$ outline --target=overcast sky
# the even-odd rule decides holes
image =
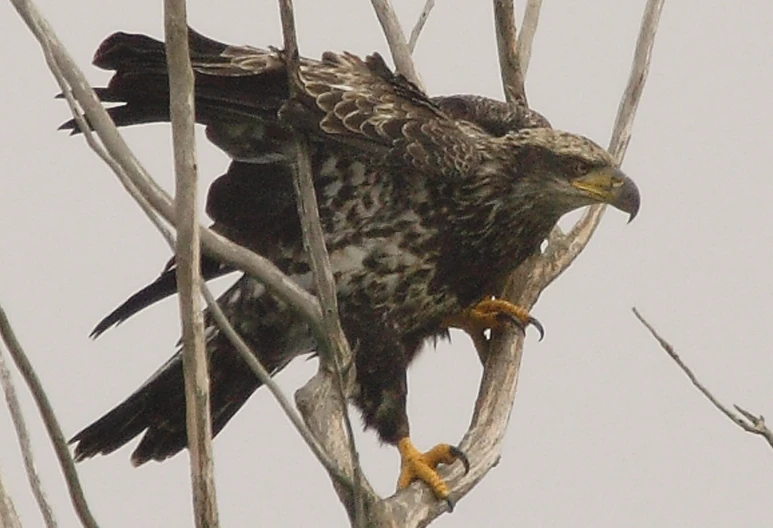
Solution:
[[[764,441],[742,432],[704,400],[634,318],[629,309],[637,305],[721,400],[773,415],[772,237],[769,205],[773,200],[771,173],[773,3],[766,1],[685,0],[666,3],[648,81],[623,169],[640,185],[643,209],[634,223],[610,210],[590,246],[570,270],[547,290],[533,311],[547,328],[546,340],[528,339],[515,407],[499,465],[455,509],[432,526],[635,526],[759,526],[769,524],[773,483],[773,453]],[[0,298],[41,377],[68,437],[122,400],[174,352],[179,329],[175,299],[154,307],[94,342],[87,335],[99,319],[158,273],[171,252],[107,168],[79,139],[55,130],[69,115],[35,41],[7,2],[0,2],[0,96],[3,126],[0,160]],[[625,86],[644,1],[545,1],[527,84],[530,103],[557,126],[607,144],[620,94]],[[327,478],[266,391],[259,391],[214,442],[222,526],[343,526],[347,519]],[[192,526],[187,454],[137,469],[130,467],[130,447],[78,465],[95,517],[106,527],[163,526],[171,528]],[[430,94],[474,93],[501,98],[490,2],[438,1],[416,51],[418,66]],[[482,369],[467,337],[455,332],[451,343],[428,349],[409,371],[409,411],[415,443],[421,448],[461,439],[470,418]],[[100,40],[118,29],[163,36],[160,2],[47,1],[39,5],[93,83],[104,83],[108,75],[89,65]],[[301,52],[317,58],[326,49],[366,53],[388,50],[368,1],[296,1]],[[282,43],[275,1],[191,1],[190,24],[204,34],[226,42],[264,46]],[[20,456],[7,413],[0,410],[0,469],[27,528],[42,524],[24,478]],[[77,525],[57,465],[32,404],[17,375],[37,451],[39,468],[63,527]],[[157,124],[126,130],[126,137],[150,172],[169,190],[173,187],[169,127]],[[357,439],[366,473],[381,494],[391,494],[398,474],[398,453],[366,432]],[[205,184],[225,170],[227,159],[199,135],[199,168]],[[298,361],[278,378],[289,395],[313,373],[317,363]],[[424,1],[396,1],[405,28],[411,27]]]

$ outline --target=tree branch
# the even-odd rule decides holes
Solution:
[[[176,274],[182,331],[182,354],[186,408],[186,420],[195,524],[198,528],[215,527],[219,525],[214,474],[208,364],[204,338],[203,314],[199,294],[202,283],[200,273],[200,244],[198,228],[196,158],[194,128],[194,78],[190,60],[185,0],[165,0],[165,31],[170,100],[170,118],[172,129],[176,182],[175,212],[178,237],[175,251],[177,267]]]
[[[524,106],[529,107],[525,91],[524,76],[521,68],[518,47],[514,5],[514,0],[493,0],[497,44],[503,87],[507,102],[514,106]]]
[[[622,164],[630,139],[634,119],[647,77],[652,57],[652,51],[664,0],[648,0],[644,12],[636,45],[632,67],[627,87],[621,99],[608,150],[613,156],[618,166]],[[605,206],[599,205],[591,207],[565,237],[555,233],[549,240],[547,257],[544,264],[545,288],[566,269],[583,250],[589,242],[605,211]]]
[[[295,129],[295,162],[292,166],[299,216],[301,222],[304,246],[311,265],[317,293],[322,309],[324,334],[317,337],[323,348],[318,376],[324,379],[329,378],[328,372],[332,371],[332,383],[335,390],[335,405],[341,409],[332,415],[343,419],[343,440],[348,448],[348,456],[337,457],[347,471],[354,472],[354,487],[336,487],[354,525],[363,527],[367,523],[365,499],[373,497],[363,495],[362,482],[364,478],[360,465],[351,423],[346,406],[347,397],[343,372],[351,373],[352,354],[340,323],[335,283],[321,225],[313,179],[309,143],[305,135]],[[284,40],[284,55],[288,78],[290,97],[288,104],[292,104],[302,91],[300,78],[299,57],[292,0],[279,0]],[[309,425],[309,415],[304,415]]]
[[[409,53],[412,54],[415,50],[415,48],[421,33],[435,4],[435,0],[427,0],[424,7],[417,20],[411,32],[408,44]]]
[[[542,0],[528,0],[525,10],[521,29],[517,39],[517,45],[519,53],[519,61],[524,83],[531,57],[532,44],[537,30],[542,3]]]
[[[684,373],[695,387],[721,412],[733,422],[747,432],[762,436],[773,449],[773,432],[766,425],[763,415],[755,415],[737,405],[733,405],[740,415],[733,412],[716,398],[709,389],[705,387],[689,367],[683,361],[670,343],[660,336],[653,326],[644,318],[636,308],[632,308],[633,313],[659,343],[661,347],[671,358]]]
[[[4,356],[0,347],[0,384],[3,388],[7,405],[9,409],[19,443],[29,484],[45,522],[47,528],[57,528],[57,523],[52,508],[48,500],[34,462],[34,453],[26,423],[16,392],[12,378],[5,362]],[[0,514],[0,521],[4,516]],[[3,522],[0,526],[7,526]]]
[[[85,528],[98,528],[97,524],[91,513],[86,500],[66,441],[57,418],[49,401],[41,382],[16,336],[2,306],[0,306],[0,334],[16,366],[26,383],[34,399],[42,418],[48,434],[53,444],[58,460],[66,481],[71,500],[81,522]]]
[[[2,476],[2,472],[0,472],[0,525],[4,528],[22,528],[18,515],[16,511],[11,497],[7,492],[5,488]]]
[[[391,4],[390,0],[370,0],[374,9],[387,41],[395,66],[396,71],[404,76],[422,90],[424,90],[424,85],[416,68],[411,54],[411,50],[406,39],[396,14]]]

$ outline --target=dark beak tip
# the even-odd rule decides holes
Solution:
[[[630,224],[638,214],[640,207],[640,194],[637,186],[629,178],[614,204],[620,210],[629,214],[628,224]]]

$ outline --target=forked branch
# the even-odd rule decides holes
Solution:
[[[634,315],[647,329],[658,342],[661,347],[685,374],[691,382],[711,403],[715,407],[734,423],[745,431],[763,437],[773,449],[773,432],[768,428],[762,415],[755,415],[737,405],[733,406],[739,414],[737,414],[720,402],[707,387],[703,384],[679,355],[671,344],[658,334],[655,328],[644,318],[636,308],[632,308]]]

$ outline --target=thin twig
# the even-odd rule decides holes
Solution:
[[[424,85],[416,68],[411,54],[411,50],[406,39],[396,14],[391,4],[390,0],[370,0],[375,11],[387,41],[395,66],[396,71],[404,76],[424,91]]]
[[[91,513],[86,500],[66,441],[57,418],[49,401],[41,382],[16,336],[2,306],[0,306],[0,334],[17,368],[28,386],[40,413],[49,436],[52,442],[66,481],[72,502],[80,520],[85,528],[97,528],[97,523]]]
[[[661,347],[671,358],[684,373],[690,381],[713,405],[733,422],[745,431],[762,436],[773,448],[773,432],[766,425],[763,415],[755,415],[737,405],[733,405],[740,415],[735,413],[717,399],[700,381],[690,368],[685,364],[671,344],[662,337],[655,329],[640,313],[636,308],[632,308],[633,313],[640,322],[646,327],[653,337],[657,340]]]
[[[4,355],[0,346],[0,383],[3,388],[7,405],[10,412],[22,454],[27,478],[47,527],[56,528],[58,524],[55,518],[53,510],[48,500],[34,462],[34,453],[26,423],[16,392],[12,378],[5,362]]]
[[[7,493],[2,476],[2,472],[0,472],[0,527],[7,528],[22,528],[20,520],[14,506],[11,496]]]
[[[643,16],[627,87],[621,99],[608,150],[613,156],[618,167],[622,164],[630,138],[635,115],[649,71],[655,39],[664,0],[648,0]],[[606,207],[599,205],[591,207],[566,236],[550,238],[548,248],[553,255],[546,267],[550,269],[544,274],[545,286],[557,278],[574,260],[586,246],[596,229]]]
[[[324,334],[320,340],[328,354],[322,354],[321,368],[332,368],[334,385],[344,411],[343,415],[354,477],[353,496],[354,504],[353,525],[364,527],[367,521],[361,483],[364,478],[361,469],[350,419],[346,407],[346,396],[342,371],[351,371],[352,354],[340,323],[335,282],[320,220],[317,200],[313,181],[309,142],[301,132],[295,130],[295,162],[292,167],[298,206],[298,212],[302,227],[303,242],[309,259],[323,316]],[[299,55],[292,0],[279,0],[284,42],[284,54],[291,104],[301,93]]]
[[[542,0],[528,0],[524,13],[521,29],[518,35],[517,42],[521,72],[524,79],[526,78],[531,57],[533,40],[537,30],[542,3]]]
[[[408,44],[409,53],[413,54],[417,43],[421,33],[435,4],[435,0],[427,0],[424,7],[417,20],[411,32]]]
[[[529,107],[525,91],[524,76],[521,69],[518,48],[514,6],[514,0],[493,0],[497,44],[503,87],[507,102],[512,106],[522,106]]]
[[[199,293],[201,284],[200,265],[200,244],[198,227],[196,158],[194,128],[194,78],[189,51],[186,6],[185,0],[166,0],[164,9],[166,49],[170,99],[170,119],[172,130],[176,182],[175,203],[176,226],[178,235],[175,254],[177,267],[176,274],[182,331],[182,353],[186,407],[186,421],[195,524],[199,528],[219,526],[215,487],[207,353],[205,348],[203,318]]]

